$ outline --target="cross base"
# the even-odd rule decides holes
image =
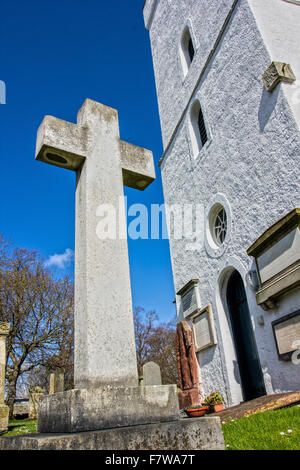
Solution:
[[[200,418],[193,418],[179,419],[176,421],[101,430],[66,434],[42,434],[19,436],[13,436],[0,438],[0,450],[110,450],[130,450],[134,451],[141,450],[165,450],[169,451],[202,450],[224,450],[225,446],[219,417],[202,417]]]
[[[69,433],[121,427],[153,423],[158,422],[179,420],[179,409],[176,385],[158,385],[156,386],[144,386],[128,387],[104,386],[92,389],[76,389],[45,396],[39,399],[38,428],[39,433]]]

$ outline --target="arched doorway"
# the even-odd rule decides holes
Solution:
[[[226,298],[229,312],[234,342],[239,368],[242,388],[244,400],[247,401],[266,394],[264,382],[253,330],[251,322],[250,314],[243,281],[238,271],[234,271],[229,278],[227,286]]]

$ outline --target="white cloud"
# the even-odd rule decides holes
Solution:
[[[45,265],[47,267],[56,267],[59,269],[63,269],[70,265],[74,258],[74,252],[71,248],[67,248],[64,253],[60,254],[56,254],[52,255],[46,260]]]

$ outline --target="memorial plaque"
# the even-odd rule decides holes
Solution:
[[[192,279],[183,287],[179,290],[176,294],[181,296],[181,306],[183,313],[184,318],[192,316],[196,311],[199,306],[199,298],[198,285],[199,279]]]
[[[192,318],[193,330],[195,345],[196,352],[198,352],[216,344],[215,336],[214,332],[212,315],[210,306],[208,306],[201,310],[198,309],[197,313]]]
[[[300,310],[299,310],[291,314],[285,316],[277,320],[272,323],[273,330],[277,348],[279,358],[285,360],[290,360],[293,352],[298,349],[297,344],[299,344],[300,338]]]
[[[182,296],[182,305],[183,311],[186,317],[186,313],[196,309],[197,307],[197,303],[195,289],[193,286],[192,288],[187,291],[185,295]]]

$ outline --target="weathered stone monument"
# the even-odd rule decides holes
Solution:
[[[81,389],[95,387],[102,385],[137,385],[138,381],[137,377],[129,268],[126,233],[123,237],[100,239],[97,233],[97,228],[102,208],[117,210],[122,202],[123,184],[143,191],[155,178],[153,160],[151,152],[120,140],[117,111],[87,98],[78,114],[76,125],[50,116],[45,117],[38,131],[36,153],[36,159],[64,168],[75,171],[77,176],[76,189],[75,282],[75,389]],[[124,216],[126,210],[121,206],[120,217]]]
[[[159,365],[152,361],[145,363],[143,367],[143,385],[147,386],[160,385],[162,384],[161,375],[161,373]]]
[[[41,397],[45,395],[45,390],[39,386],[35,386],[29,390],[29,417],[30,419],[34,419],[38,418],[38,411],[39,401]]]
[[[177,365],[179,382],[179,386],[181,390],[179,394],[179,402],[180,408],[184,408],[188,406],[199,405],[201,401],[199,386],[199,378],[198,365],[195,350],[192,331],[187,322],[183,321],[177,324],[176,337],[175,341],[177,361]]]
[[[9,323],[4,322],[0,322],[0,432],[6,431],[8,426],[9,408],[5,404],[5,381],[6,359],[6,339],[9,332],[10,327]]]
[[[64,373],[57,369],[50,373],[49,390],[49,395],[60,392],[64,392]]]
[[[138,386],[127,242],[124,220],[123,184],[143,191],[155,178],[152,152],[135,146],[120,140],[117,111],[94,101],[86,100],[79,112],[76,125],[50,116],[45,117],[38,131],[36,159],[64,168],[73,170],[77,172],[76,191],[75,289],[75,359],[74,363],[75,389],[42,397],[39,402],[38,429],[41,434],[37,436],[2,440],[0,448],[70,449],[174,449],[223,448],[223,439],[219,419],[202,421],[201,433],[197,423],[187,420],[180,420],[176,385]],[[103,205],[109,210],[119,210],[119,226],[123,235],[102,237],[97,229],[98,216],[103,215]],[[208,438],[207,427],[211,431]],[[69,433],[62,436],[56,433]]]

